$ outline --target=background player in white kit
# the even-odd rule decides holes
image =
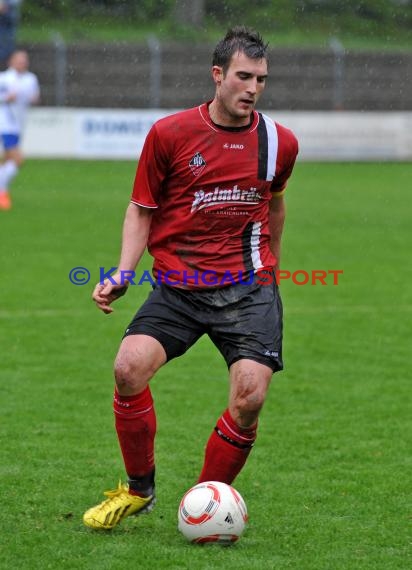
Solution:
[[[10,57],[8,69],[0,74],[0,136],[4,149],[4,161],[0,167],[0,209],[6,210],[11,208],[11,201],[9,193],[9,184],[16,175],[23,162],[23,158],[20,148],[21,139],[28,107],[39,102],[40,91],[38,79],[35,74],[29,71],[29,58],[27,52],[23,50],[17,50]]]

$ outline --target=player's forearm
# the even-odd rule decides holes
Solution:
[[[283,230],[286,213],[285,206],[283,198],[272,198],[270,205],[269,216],[270,242],[270,248],[277,261],[275,269],[278,270],[280,266],[281,248],[281,241]]]
[[[131,203],[127,208],[123,226],[123,230],[122,247],[118,270],[126,271],[135,269],[143,254],[146,248],[150,229],[152,214],[152,210]]]
[[[0,104],[6,104],[15,100],[15,95],[10,93],[10,92],[4,90],[0,90]]]

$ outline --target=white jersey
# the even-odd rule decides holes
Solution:
[[[21,134],[22,130],[24,126],[27,109],[31,104],[36,102],[39,96],[40,92],[39,84],[36,75],[28,71],[19,74],[15,69],[10,68],[0,74],[0,134]],[[6,103],[6,98],[13,93],[16,97],[15,101]]]

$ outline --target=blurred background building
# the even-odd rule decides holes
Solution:
[[[22,19],[18,34],[20,44],[30,50],[33,71],[39,76],[42,86],[42,105],[106,108],[160,108],[173,109],[193,106],[213,96],[213,87],[209,74],[211,54],[215,42],[229,26],[237,24],[251,25],[260,31],[270,44],[270,78],[261,104],[261,108],[291,110],[412,110],[412,0],[257,0],[252,3],[248,0],[194,0],[190,1],[150,0],[67,0],[63,1],[25,0],[22,6]]]

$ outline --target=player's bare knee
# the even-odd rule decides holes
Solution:
[[[270,383],[271,375],[271,371],[254,364],[239,363],[236,368],[232,369],[232,380],[229,407],[230,411],[235,422],[242,427],[247,427],[255,423],[262,408],[265,400],[268,387]]]
[[[148,335],[127,335],[123,340],[115,361],[114,372],[117,385],[121,390],[124,387],[126,391],[134,394],[138,393],[145,388],[148,382],[159,368],[166,362],[166,354],[164,349],[160,343],[155,339]]]
[[[233,404],[239,416],[257,416],[263,406],[264,402],[264,396],[258,392],[250,392],[242,395],[235,399]]]
[[[149,381],[158,369],[164,362],[165,359],[163,347],[160,352],[155,344],[155,350],[150,349],[151,338],[148,343],[146,338],[142,336],[134,337],[125,337],[115,361],[114,368],[114,372],[115,378],[119,391],[123,392],[123,389],[130,393],[138,393],[144,389]]]
[[[24,158],[19,148],[14,148],[7,151],[4,156],[6,162],[7,161],[12,160],[19,169],[22,166],[24,162]]]
[[[128,354],[120,353],[116,359],[114,367],[114,374],[117,387],[121,392],[124,389],[133,393],[137,393],[144,389],[154,372],[137,359],[132,359]]]
[[[237,392],[234,396],[229,407],[234,420],[240,427],[248,427],[257,421],[259,413],[263,406],[265,398],[265,392],[254,386],[246,386],[245,388]]]
[[[134,379],[135,377],[133,367],[127,364],[120,359],[116,359],[114,369],[114,375],[116,384],[119,391],[122,392],[122,388],[133,388],[135,383]]]

